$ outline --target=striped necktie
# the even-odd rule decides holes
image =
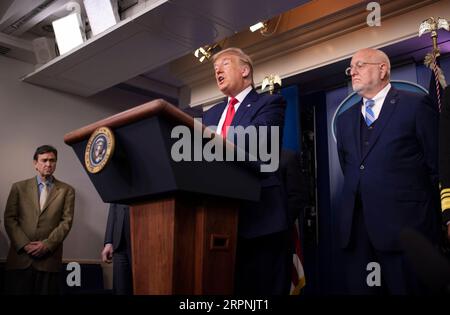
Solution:
[[[372,108],[375,104],[374,100],[370,99],[367,99],[365,103],[365,121],[368,127],[369,126],[375,121],[375,115]]]

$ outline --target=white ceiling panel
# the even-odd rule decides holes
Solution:
[[[148,69],[152,69],[168,62],[177,57],[180,52],[187,53],[189,50],[178,42],[169,39],[147,31],[141,31],[129,37],[126,41],[122,41],[110,47],[101,53],[102,58],[97,58],[97,55],[84,60],[76,65],[59,74],[59,78],[64,79],[84,80],[86,74],[95,71],[95,78],[91,84],[93,92],[104,89],[105,85],[109,87],[124,81],[124,77],[128,79],[137,76]],[[137,45],[140,49],[128,49]],[[155,46],[163,47],[166,49],[155,49]]]

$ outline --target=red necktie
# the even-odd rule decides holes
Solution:
[[[235,105],[239,102],[236,98],[232,97],[229,102],[227,111],[225,119],[223,124],[221,133],[224,138],[226,138],[228,129],[233,119],[235,112],[235,110],[234,105]]]

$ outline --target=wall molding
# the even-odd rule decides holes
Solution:
[[[254,78],[256,86],[260,84],[265,75],[275,72],[284,78],[347,58],[356,50],[363,47],[378,47],[416,36],[419,24],[408,25],[404,22],[408,15],[416,15],[419,11],[424,13],[423,19],[428,18],[428,11],[444,12],[438,8],[450,7],[450,0],[426,0],[422,1],[406,0],[386,1],[378,1],[381,5],[381,27],[370,27],[365,23],[369,11],[366,10],[367,1],[352,6],[346,9],[296,27],[283,33],[261,39],[261,35],[248,32],[242,32],[227,40],[226,47],[235,46],[243,48],[254,60],[255,68]],[[211,105],[224,98],[215,86],[215,80],[211,63],[199,64],[193,56],[187,56],[185,62],[189,59],[190,67],[183,67],[181,63],[172,65],[172,69],[178,78],[191,88],[190,106]],[[347,52],[337,51],[336,47],[342,50],[339,41],[348,41],[351,36],[355,36],[355,41],[348,46]],[[302,62],[289,62],[294,58],[306,55],[312,60],[309,64]],[[358,36],[364,33],[368,36],[360,42]],[[387,32],[387,28],[395,28],[396,32]],[[290,63],[290,67],[286,67],[286,63]],[[392,34],[397,37],[389,38]],[[430,10],[423,10],[426,6]]]

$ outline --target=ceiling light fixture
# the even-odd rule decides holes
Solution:
[[[261,35],[267,37],[272,35],[277,31],[281,18],[282,15],[279,15],[276,19],[277,19],[275,23],[275,19],[274,17],[273,19],[263,22],[259,22],[251,26],[250,27],[250,31],[253,32],[259,31]]]
[[[61,56],[76,47],[82,44],[86,39],[84,28],[84,25],[81,18],[81,9],[79,4],[75,2],[70,2],[66,4],[66,10],[73,12],[66,16],[56,20],[52,22],[53,29],[55,34],[56,42]]]
[[[196,50],[195,50],[194,54],[196,58],[198,58],[200,62],[204,62],[203,61],[210,58],[211,56],[211,54],[203,47],[201,47]]]
[[[250,27],[250,31],[253,32],[254,32],[261,29],[266,28],[267,28],[267,24],[263,22],[259,22],[251,26]]]
[[[195,50],[194,54],[195,56],[201,63],[205,61],[205,60],[209,60],[211,57],[222,49],[220,45],[218,44],[216,44],[212,46],[207,45],[199,48]]]

